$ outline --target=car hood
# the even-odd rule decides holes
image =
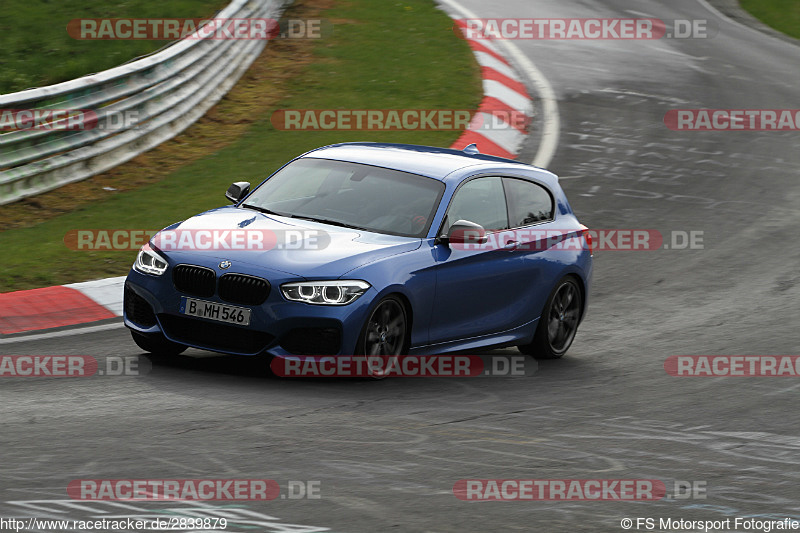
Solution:
[[[225,259],[233,264],[242,263],[310,279],[337,278],[362,265],[394,255],[411,251],[420,247],[422,239],[387,235],[339,227],[305,220],[269,215],[255,211],[227,206],[203,213],[166,228],[153,237],[151,243],[173,262],[187,263],[215,266]]]

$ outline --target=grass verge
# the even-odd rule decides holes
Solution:
[[[757,18],[775,29],[795,38],[800,39],[800,2],[797,0],[740,0],[740,5],[750,13]]]
[[[229,0],[117,0],[99,2],[80,0],[33,1],[27,0],[2,0],[0,17],[0,94],[8,93],[61,82],[114,67],[136,57],[148,54],[166,45],[169,41],[127,40],[77,40],[67,34],[67,25],[70,20],[84,18],[134,18],[141,19],[210,17],[227,5]]]
[[[243,179],[256,183],[291,158],[319,146],[338,142],[361,140],[450,146],[460,134],[455,131],[278,131],[269,123],[272,112],[278,109],[475,109],[482,98],[480,71],[466,43],[453,34],[451,20],[429,0],[410,0],[388,3],[365,0],[309,0],[296,2],[284,16],[294,18],[321,16],[333,23],[333,35],[319,40],[273,41],[235,89],[196,126],[183,135],[112,171],[74,185],[82,192],[70,193],[70,186],[0,209],[2,218],[22,221],[15,228],[0,232],[0,247],[7,258],[0,281],[0,292],[53,285],[127,273],[135,253],[114,251],[75,251],[67,248],[62,239],[70,229],[156,229],[225,203],[224,192],[230,182]],[[61,213],[46,206],[74,193]]]

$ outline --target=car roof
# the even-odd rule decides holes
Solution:
[[[478,165],[514,169],[533,169],[549,173],[535,167],[500,157],[445,148],[418,145],[364,142],[334,144],[316,149],[301,156],[359,163],[387,168],[416,174],[440,180],[457,170]]]

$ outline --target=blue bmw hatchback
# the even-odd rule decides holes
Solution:
[[[232,205],[211,210],[162,230],[141,249],[125,283],[124,320],[138,346],[154,354],[179,354],[189,346],[235,355],[368,355],[435,354],[517,345],[522,352],[541,358],[561,358],[571,345],[586,310],[592,269],[591,245],[587,229],[576,219],[555,175],[535,167],[479,153],[472,146],[462,151],[421,146],[371,143],[344,143],[316,149],[294,159],[250,191],[249,182],[233,183],[226,194]]]

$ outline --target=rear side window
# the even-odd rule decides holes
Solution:
[[[554,207],[552,197],[546,189],[539,185],[525,180],[509,178],[503,178],[508,208],[509,221],[511,228],[529,225],[544,221],[552,220]]]

